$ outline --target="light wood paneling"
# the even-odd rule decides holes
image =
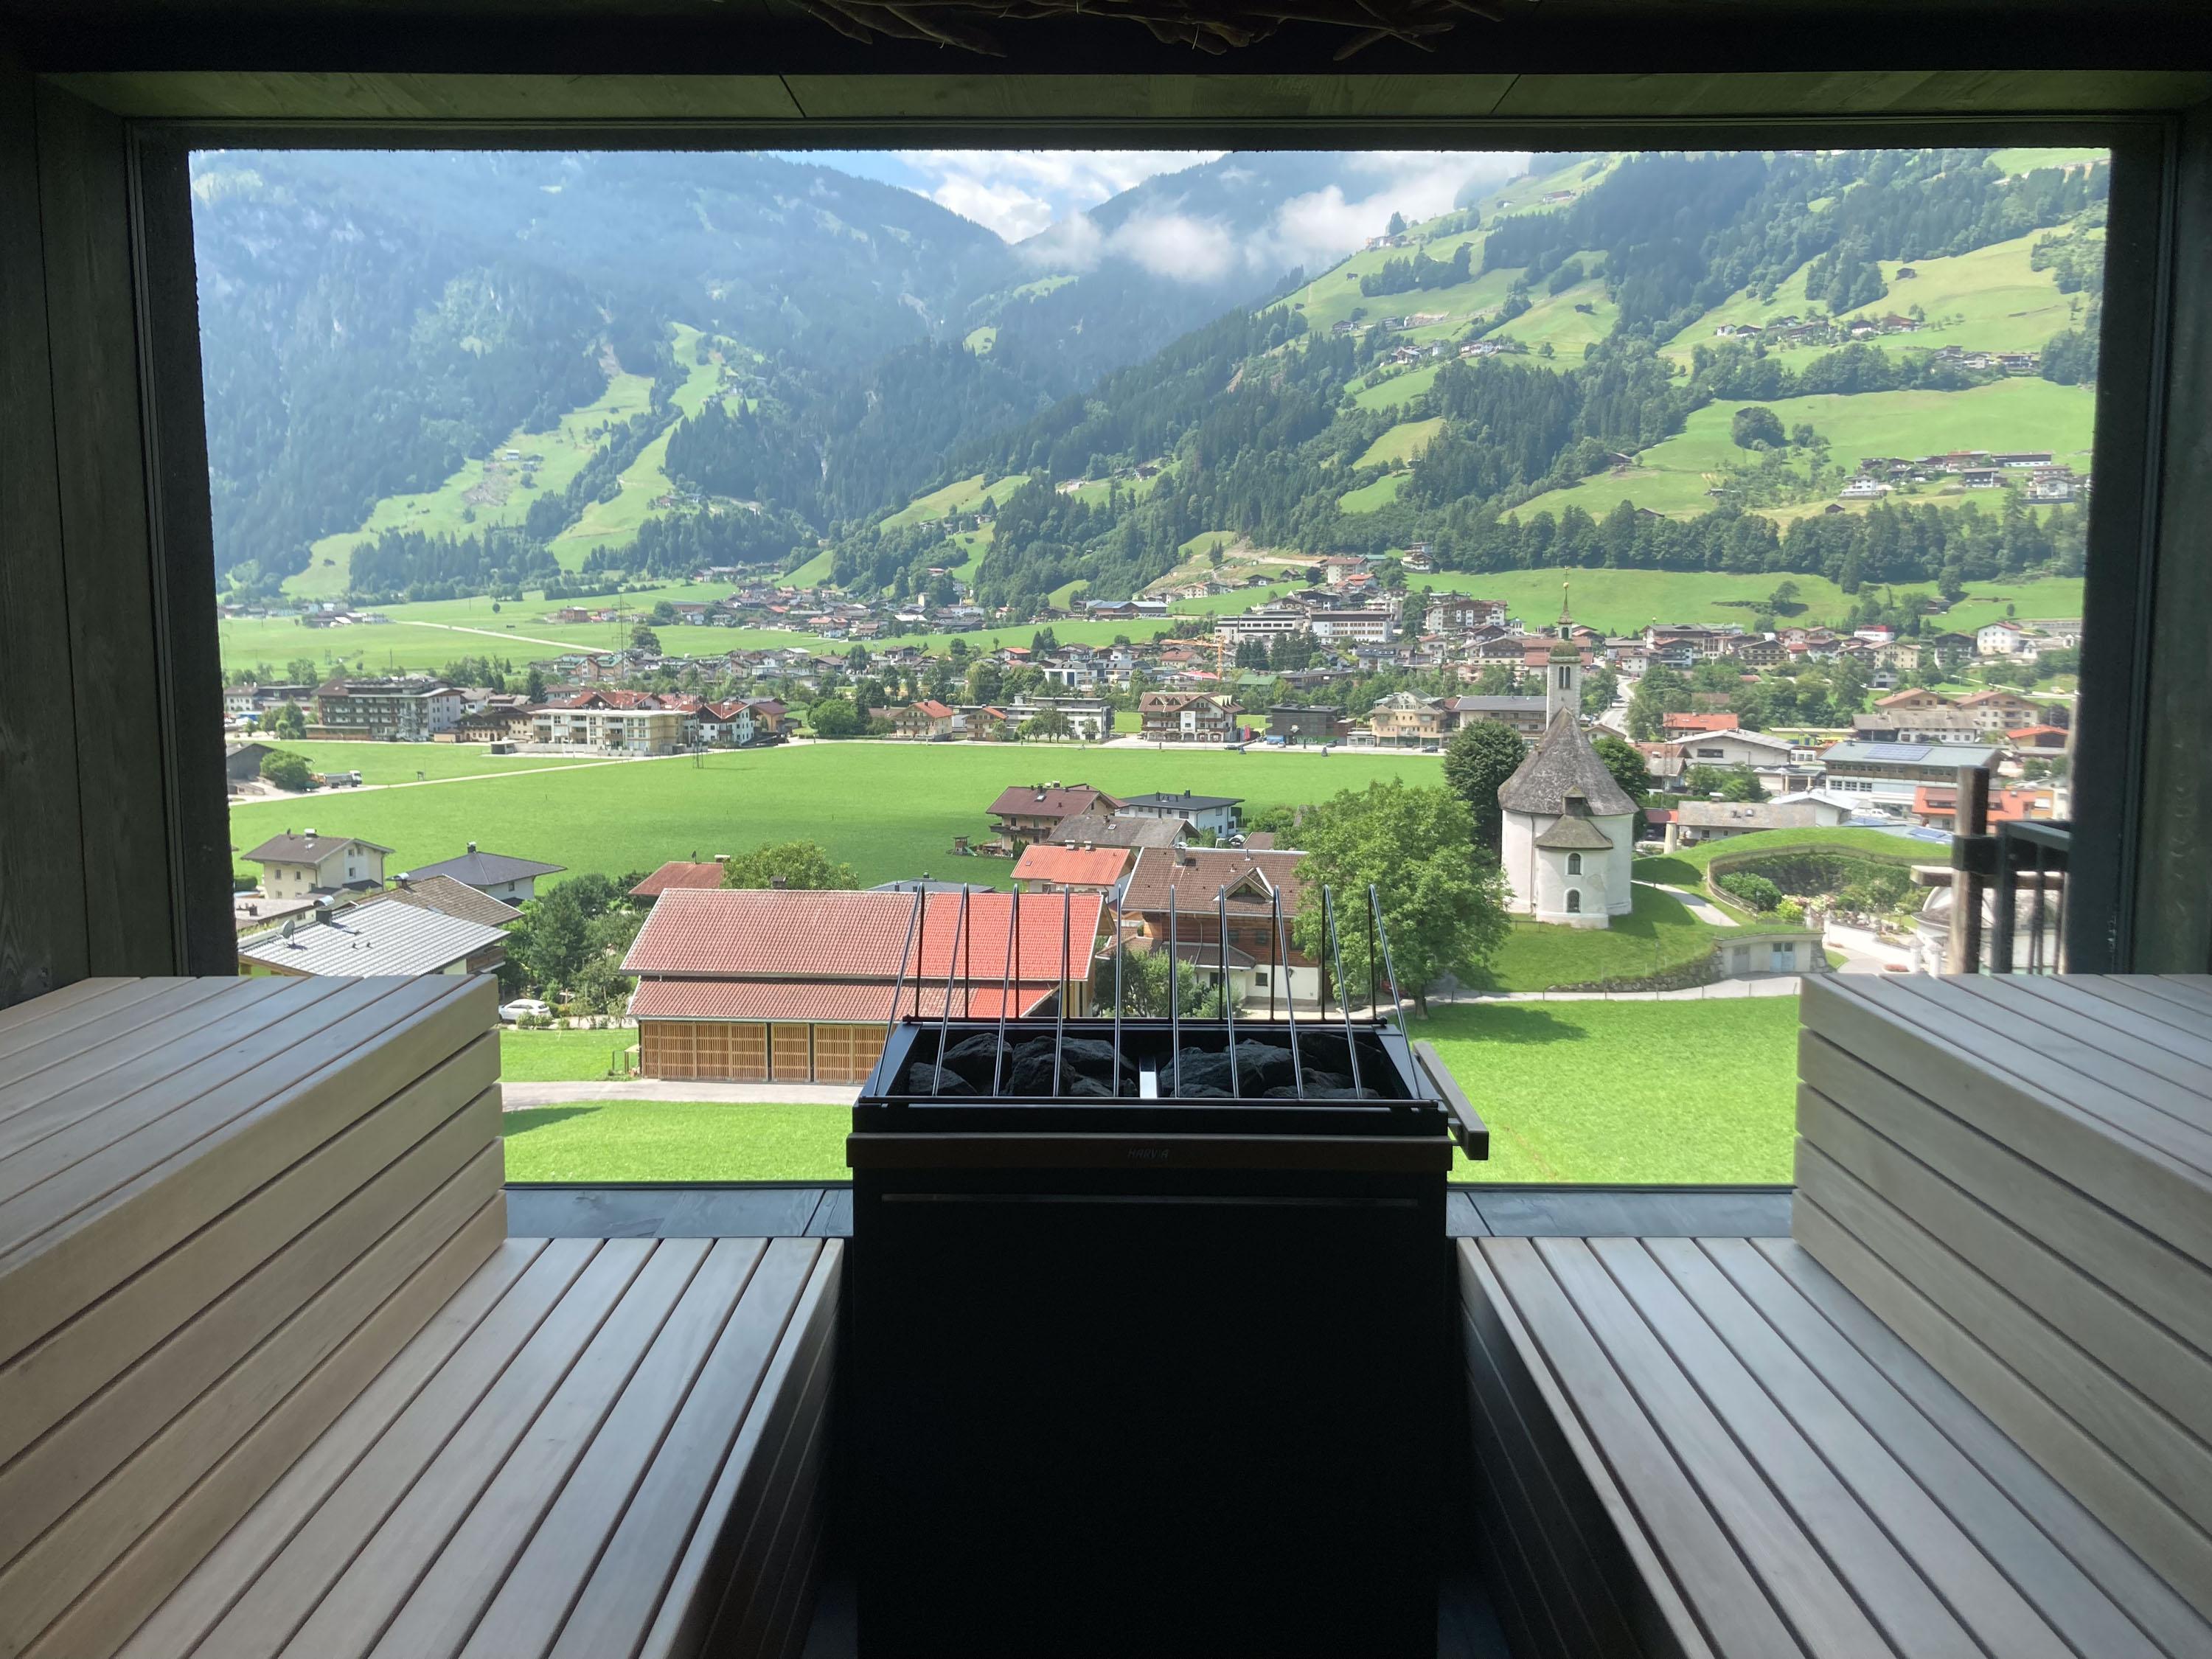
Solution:
[[[781,1024],[769,1026],[771,1053],[771,1075],[774,1080],[806,1081],[811,1079],[811,1026],[801,1024]]]

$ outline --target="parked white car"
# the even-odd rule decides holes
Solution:
[[[526,1018],[544,1018],[550,1017],[553,1011],[546,1002],[532,999],[519,999],[501,1006],[497,1012],[502,1020],[514,1024]]]

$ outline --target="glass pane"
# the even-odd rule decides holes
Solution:
[[[1786,1182],[1797,975],[1936,970],[1954,951],[1949,859],[1961,766],[1990,770],[1991,826],[2066,819],[2110,167],[2096,149],[1666,154],[959,152],[675,155],[207,152],[193,171],[240,927],[252,971],[287,972],[302,927],[388,935],[401,912],[456,922],[452,959],[388,955],[422,971],[496,970],[507,1007],[512,1167],[618,1179],[841,1176],[842,1111],[902,1008],[1112,1011],[1148,1014],[1228,1009],[1255,1023],[1403,1004],[1497,1130],[1488,1180]],[[2052,966],[2063,845],[2045,841],[2004,891],[1972,896],[1987,963],[2006,917],[2019,966]],[[590,1087],[641,1068],[693,1097],[604,1103]],[[1324,877],[1342,897],[1345,937],[1329,951],[1317,908]],[[1364,919],[1378,890],[1389,952]]]

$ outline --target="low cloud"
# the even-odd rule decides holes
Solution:
[[[1158,174],[1179,171],[1217,158],[1222,152],[1139,150],[921,150],[898,152],[899,159],[928,181],[922,191],[951,210],[992,229],[1009,242],[1021,241],[1072,218]]]

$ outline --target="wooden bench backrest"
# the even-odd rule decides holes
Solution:
[[[1836,1277],[2208,1617],[2212,1615],[2212,994],[2202,982],[2160,977],[1834,977],[1807,981],[1802,1004],[1795,1237]]]
[[[55,1619],[91,1590],[70,1622],[70,1659],[109,1654],[500,1244],[505,1235],[494,986],[488,980],[427,978],[90,981],[0,1014],[0,1654],[38,1653]]]

